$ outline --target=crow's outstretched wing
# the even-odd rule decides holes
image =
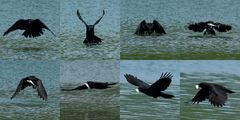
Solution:
[[[48,96],[47,97],[47,93],[41,81],[42,80],[38,80],[37,85],[37,90],[38,94],[40,97],[41,98],[44,100],[47,100]]]
[[[222,32],[226,32],[232,29],[233,28],[229,25],[218,23],[213,24],[216,25],[214,27],[217,31]]]
[[[160,23],[159,23],[155,20],[153,20],[153,28],[156,33],[162,34],[166,34],[165,30],[164,29]]]
[[[188,29],[193,31],[196,32],[200,32],[204,31],[204,30],[206,27],[207,23],[205,22],[200,22],[198,23],[194,23],[189,25],[188,28]]]
[[[31,84],[23,81],[25,80],[23,78],[19,83],[16,89],[14,94],[12,95],[11,99],[13,99],[19,92],[27,87],[27,86],[31,86]]]
[[[17,21],[16,21],[8,30],[4,32],[3,36],[4,36],[11,32],[19,29],[22,30],[26,30],[27,29],[29,24],[28,20],[25,20],[21,19]]]
[[[138,26],[135,33],[137,35],[144,35],[144,34],[147,29],[147,25],[145,24],[147,24],[145,20],[141,21],[141,22]]]
[[[160,79],[158,80],[154,83],[153,83],[149,89],[149,90],[154,91],[163,91],[167,89],[170,84],[172,80],[172,76],[171,73],[165,72],[167,73],[162,73]]]
[[[148,88],[150,87],[150,85],[146,83],[134,76],[129,74],[126,74],[124,75],[127,81],[132,84],[139,87],[140,86]]]
[[[208,99],[209,95],[209,91],[205,90],[206,89],[201,89],[194,97],[192,100],[193,104],[194,103],[198,102],[197,103],[204,101],[206,99]]]
[[[223,106],[225,103],[227,99],[227,94],[225,90],[221,88],[217,88],[219,87],[213,85],[210,90],[209,95],[209,102],[213,105],[219,107],[219,106]]]
[[[48,30],[55,36],[55,35],[43,22],[38,19],[35,20],[34,19],[28,27],[28,29],[26,29],[22,35],[24,35],[26,37],[37,37],[42,35],[43,33],[43,29],[47,29]]]

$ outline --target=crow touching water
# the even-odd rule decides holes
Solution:
[[[135,33],[137,35],[143,36],[146,35],[152,35],[153,33],[157,33],[157,35],[163,34],[167,34],[166,33],[161,24],[155,20],[154,19],[152,23],[147,23],[144,19],[138,26]]]
[[[200,87],[201,88],[192,100],[193,103],[197,103],[198,105],[198,103],[203,101],[207,99],[208,99],[210,103],[214,106],[220,107],[224,106],[227,99],[228,98],[227,93],[234,93],[234,92],[228,89],[223,86],[213,83],[208,83],[202,82],[204,83],[201,83],[197,85],[196,86],[197,90]]]
[[[25,19],[21,19],[17,21],[8,29],[8,30],[4,32],[3,36],[4,36],[11,32],[20,29],[18,30],[23,30],[25,31],[21,34],[27,38],[29,37],[31,37],[29,38],[34,37],[32,38],[40,36],[43,34],[43,29],[47,29],[48,30],[55,36],[55,35],[43,22],[38,19],[29,19],[23,20]]]
[[[216,30],[219,32],[226,32],[232,29],[233,28],[229,25],[224,24],[216,22],[210,21],[206,21],[208,22],[202,22],[190,24],[188,27],[188,29],[193,31],[196,32],[203,32],[204,30],[204,35],[210,34],[214,35],[216,34],[215,31]]]
[[[172,80],[172,76],[173,77],[171,74],[166,72],[167,73],[162,73],[160,78],[156,82],[151,85],[150,85],[146,83],[134,76],[129,74],[126,74],[124,75],[127,81],[132,84],[139,87],[138,88],[137,90],[136,88],[137,93],[139,91],[149,96],[151,96],[155,98],[159,97],[160,96],[164,98],[171,98],[175,96],[171,95],[161,92],[167,89],[170,84]]]
[[[79,10],[77,10],[77,15],[80,20],[81,21],[83,22],[86,28],[86,35],[85,39],[83,43],[88,44],[97,44],[102,42],[102,39],[96,36],[95,37],[95,33],[94,31],[95,25],[97,25],[103,17],[105,15],[105,11],[103,9],[103,13],[101,17],[92,25],[88,25],[83,19],[80,14]]]
[[[37,89],[38,95],[38,96],[44,100],[47,100],[47,93],[43,85],[41,80],[34,76],[29,76],[24,78],[20,81],[20,82],[16,89],[15,93],[12,95],[11,99],[13,99],[20,91],[25,89],[26,87],[31,86],[34,88],[32,89]]]
[[[84,84],[73,89],[61,89],[64,91],[70,91],[77,90],[92,89],[103,89],[110,88],[111,85],[114,85],[118,83],[116,82],[101,82],[89,81],[85,83]]]

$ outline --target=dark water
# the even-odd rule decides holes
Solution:
[[[150,0],[122,0],[121,3],[121,13],[121,58],[124,59],[239,59],[239,38],[240,24],[239,20],[240,14],[240,9],[239,7],[240,1],[232,0],[200,0]],[[188,24],[194,22],[207,21],[212,20],[217,22],[221,22],[226,24],[230,24],[233,28],[230,32],[224,33],[219,33],[215,36],[203,36],[203,33],[195,33],[187,29]],[[145,37],[133,35],[139,23],[144,19],[149,22],[153,21],[154,18],[159,21],[166,30],[167,34],[162,36],[147,36]]]
[[[120,91],[119,85],[115,85],[110,88],[102,90],[98,90],[92,89],[88,90],[66,91],[61,91],[61,119],[66,120],[74,120],[78,119],[83,120],[118,120],[120,115],[119,110],[119,89]],[[61,89],[70,89],[74,88],[83,84],[87,81],[112,82],[119,82],[119,61],[112,61],[106,60],[108,61],[88,61],[66,62],[62,62],[61,67]]]
[[[0,77],[0,86],[1,84],[0,93],[0,120],[14,120],[18,119],[27,120],[58,120],[60,116],[59,93],[59,63],[55,62],[47,61],[0,61],[0,70],[1,68]],[[26,88],[22,91],[14,98],[11,100],[10,98],[15,91],[21,79],[30,75],[34,75],[40,79],[41,79],[44,86],[48,95],[48,100],[44,101],[39,98],[36,90],[29,87]]]
[[[184,120],[193,120],[197,119],[206,120],[235,120],[240,118],[239,113],[239,106],[240,108],[239,99],[239,86],[238,84],[240,83],[239,68],[240,63],[237,61],[187,61],[189,62],[185,62],[181,65],[183,65],[180,76],[181,78],[181,101],[180,118]],[[237,93],[235,93],[228,95],[228,99],[224,107],[213,107],[207,100],[198,104],[193,104],[190,102],[191,100],[198,91],[198,90],[195,89],[195,85],[201,82],[205,82],[218,83],[218,84],[223,85],[227,88]]]
[[[180,92],[179,83],[180,85],[179,76],[179,70],[178,65],[176,61],[125,61],[121,62],[120,81],[121,85],[120,94],[120,118],[123,120],[145,120],[149,119],[160,120],[174,120],[179,119],[180,101],[179,94],[180,96]],[[162,72],[171,72],[173,76],[172,82],[166,91],[163,92],[176,96],[172,99],[165,99],[160,97],[156,99],[145,95],[142,93],[138,93],[134,90],[138,87],[132,85],[128,83],[124,77],[124,74],[128,73],[136,76],[140,79],[150,84],[154,83],[160,76]]]

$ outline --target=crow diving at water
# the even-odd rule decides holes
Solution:
[[[171,95],[161,92],[162,91],[166,90],[170,84],[172,80],[172,76],[171,74],[166,72],[167,73],[162,73],[160,78],[156,82],[151,85],[150,85],[146,83],[134,76],[129,74],[126,74],[124,75],[127,81],[132,84],[139,87],[136,90],[138,93],[139,91],[149,96],[151,96],[155,98],[156,98],[160,96],[164,98],[171,98],[175,96]]]
[[[201,89],[195,96],[192,100],[193,103],[197,103],[198,104],[200,102],[204,101],[205,99],[209,99],[209,102],[214,106],[221,107],[226,104],[225,103],[228,97],[227,98],[227,93],[234,93],[234,92],[220,85],[213,83],[208,83],[202,82],[204,83],[201,83],[197,85],[196,86],[197,90],[200,86],[201,88]]]
[[[202,22],[190,24],[188,27],[188,29],[193,31],[196,32],[203,32],[204,30],[204,35],[210,34],[213,35],[217,34],[215,32],[216,29],[219,32],[226,32],[232,29],[233,28],[229,25],[223,24],[216,22],[210,21],[206,21],[208,22]]]
[[[20,81],[20,82],[14,94],[12,95],[11,99],[13,99],[20,91],[25,89],[26,87],[31,86],[35,89],[37,89],[38,95],[38,96],[44,100],[47,100],[47,93],[40,79],[39,79],[34,76],[29,76],[24,78]]]
[[[103,89],[110,88],[110,85],[114,85],[118,83],[114,82],[100,82],[90,81],[86,81],[88,82],[84,83],[84,85],[79,86],[73,89],[61,89],[64,91],[81,90],[88,89]]]
[[[138,26],[135,33],[137,35],[143,36],[146,35],[153,35],[151,34],[156,33],[156,35],[165,34],[166,34],[165,30],[163,28],[160,23],[159,23],[155,20],[154,19],[152,23],[147,23],[144,19]]]
[[[21,34],[27,38],[29,37],[31,37],[29,38],[34,37],[32,38],[40,36],[43,34],[43,29],[47,29],[48,30],[55,36],[55,35],[43,22],[38,19],[29,19],[23,20],[25,19],[21,19],[17,21],[16,21],[8,30],[4,32],[3,36],[7,35],[8,33],[19,29],[19,30],[23,30],[25,31]]]
[[[85,24],[86,28],[86,35],[85,39],[83,43],[88,44],[97,44],[102,42],[101,38],[100,38],[96,36],[95,35],[94,29],[95,25],[97,25],[103,17],[105,15],[105,11],[103,9],[103,13],[101,17],[92,25],[88,25],[82,18],[79,12],[79,10],[77,10],[77,15],[80,20],[81,21]]]

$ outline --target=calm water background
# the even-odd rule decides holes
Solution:
[[[98,90],[94,89],[77,91],[61,91],[61,119],[66,120],[74,120],[78,119],[83,120],[119,120],[119,85],[115,85],[110,88],[102,90]],[[66,62],[61,62],[61,89],[71,89],[81,85],[87,81],[113,82],[119,82],[119,61],[111,61],[108,60],[104,61],[88,61]]]
[[[179,70],[177,61],[121,61],[120,70],[120,81],[121,85],[120,94],[120,118],[123,120],[151,120],[149,119],[156,120],[175,120],[179,119],[180,101],[180,89],[179,87],[180,83],[179,74]],[[161,97],[155,99],[151,97],[147,96],[142,93],[138,93],[134,90],[138,87],[132,85],[126,81],[125,77],[124,79],[124,74],[128,73],[138,77],[140,79],[150,84],[154,83],[160,76],[162,72],[170,72],[174,75],[173,76],[172,82],[168,88],[168,89],[163,92],[171,94],[175,96],[173,99],[165,99]]]
[[[26,38],[22,35],[23,31],[19,30],[12,32],[7,35],[3,37],[2,34],[19,19],[39,19],[45,23],[55,34],[57,36],[59,32],[60,19],[59,15],[60,4],[59,0],[20,0],[22,1],[16,0],[1,0],[0,5],[1,10],[0,11],[0,15],[1,17],[0,22],[2,23],[0,29],[0,58],[6,59],[31,59],[29,60],[36,59],[56,59],[62,57],[61,48],[60,44],[61,44],[60,40],[52,35],[49,31],[45,30],[43,35],[39,37],[35,38]]]
[[[180,118],[183,120],[194,120],[198,119],[205,120],[236,120],[240,119],[240,114],[239,116],[240,111],[239,106],[240,108],[239,99],[240,101],[239,95],[240,91],[239,88],[240,78],[239,74],[240,68],[239,70],[240,62],[238,61],[184,61],[186,62],[182,62],[181,73],[181,114]],[[195,89],[195,85],[201,82],[206,82],[217,83],[223,85],[227,88],[237,93],[230,94],[228,95],[228,99],[224,107],[213,107],[207,100],[198,104],[193,104],[189,101],[195,96],[195,94],[199,91]]]
[[[120,37],[120,7],[119,9],[120,1],[118,0],[77,0],[73,1],[65,0],[61,0],[61,4],[60,11],[61,16],[60,18],[61,22],[60,26],[61,30],[60,37],[62,44],[63,59],[67,60],[84,59],[119,59],[120,43],[119,41]],[[96,21],[102,14],[103,9],[105,10],[105,14],[101,21],[95,26],[95,34],[99,37],[103,39],[103,41],[100,45],[90,46],[86,46],[83,42],[85,38],[85,26],[78,18],[76,14],[77,9],[79,9],[81,16],[85,20],[87,24],[94,24]]]
[[[59,62],[43,61],[0,61],[0,70],[1,68],[0,77],[0,120],[14,120],[18,119],[25,120],[59,120],[60,115],[59,86]],[[22,91],[14,98],[11,100],[10,98],[15,91],[21,79],[30,75],[34,75],[42,80],[44,86],[48,94],[48,100],[44,101],[37,96],[37,91],[31,87],[27,87]]]
[[[239,41],[240,35],[240,24],[239,20],[240,16],[240,1],[232,0],[200,0],[150,0],[122,0],[121,3],[121,23],[121,58],[124,59],[239,59],[240,57],[239,53],[240,49],[239,47],[240,43]],[[215,36],[203,36],[203,33],[195,33],[187,29],[188,24],[194,22],[207,21],[210,20],[227,24],[230,24],[233,28],[230,32],[224,33],[219,33]],[[139,23],[144,19],[149,22],[151,22],[155,19],[159,21],[166,30],[167,34],[162,36],[147,36],[145,37],[133,35]]]

